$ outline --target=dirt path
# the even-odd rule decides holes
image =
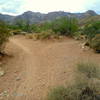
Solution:
[[[100,57],[100,55],[94,54],[93,52],[85,51],[82,50],[78,42],[72,39],[67,39],[66,41],[60,42],[46,42],[34,41],[24,38],[26,37],[20,36],[15,36],[17,37],[12,37],[6,48],[6,51],[10,54],[14,55],[5,67],[6,73],[7,73],[4,77],[0,78],[0,92],[7,90],[6,93],[8,90],[9,95],[4,96],[1,100],[44,100],[47,94],[49,89],[56,86],[64,85],[73,83],[74,78],[75,64],[80,61],[83,60],[87,61],[90,60],[99,63]]]

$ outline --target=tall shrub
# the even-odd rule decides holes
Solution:
[[[96,22],[90,23],[86,25],[85,26],[83,30],[84,34],[88,36],[86,37],[90,40],[96,36],[98,34],[100,34],[100,21],[98,21]]]
[[[73,33],[77,31],[78,27],[77,20],[74,18],[60,17],[62,18],[57,19],[52,22],[52,30],[56,33],[60,32],[62,36],[63,35],[72,35]]]
[[[8,39],[8,38],[10,35],[10,33],[6,25],[3,21],[0,21],[0,54],[4,48],[5,44]]]

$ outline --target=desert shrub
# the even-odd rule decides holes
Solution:
[[[77,40],[83,40],[82,36],[83,37],[87,36],[83,34],[83,27],[79,27],[77,31],[73,33],[72,34],[73,37]]]
[[[92,63],[79,63],[77,66],[78,73],[75,80],[74,84],[72,86],[64,87],[57,87],[53,89],[48,93],[47,100],[100,100],[100,82],[99,78],[100,72],[99,74],[100,67]]]
[[[48,96],[47,100],[66,100],[66,96],[68,93],[67,89],[64,87],[59,87],[52,89],[48,95]]]
[[[73,88],[77,89],[78,90],[74,92],[78,92],[77,95],[78,93],[77,97],[78,95],[78,99],[74,99],[77,100],[99,100],[100,99],[100,96],[99,99],[98,99],[98,95],[99,97],[100,95],[99,92],[100,94],[100,81],[96,79],[89,79],[85,77],[83,79],[82,75],[81,77],[76,79],[76,82]]]
[[[93,22],[86,25],[85,26],[83,30],[83,32],[87,37],[87,41],[88,45],[92,48],[97,52],[100,52],[100,21],[95,21],[97,22]]]
[[[82,35],[80,31],[78,31],[74,33],[73,34],[74,39],[79,40],[83,40],[85,36],[86,35]]]
[[[44,39],[50,39],[51,35],[51,33],[46,31],[44,31],[38,34],[37,35],[37,39],[43,40]]]
[[[41,24],[40,23],[39,27],[41,31],[46,31],[51,29],[51,22],[45,22]]]
[[[81,93],[79,97],[80,99],[78,100],[99,100],[100,98],[100,79],[99,81],[100,77],[100,66],[94,63],[87,62],[89,63],[79,63],[77,66],[78,74],[77,74],[75,86],[81,91]]]
[[[10,30],[15,30],[19,28],[15,25],[9,24],[7,25]]]
[[[29,27],[31,27],[32,32],[39,33],[44,32],[42,31],[47,31],[51,29],[51,22],[45,22],[37,24],[33,24]]]
[[[10,33],[5,23],[1,21],[0,22],[0,52],[2,52],[5,46],[5,44],[8,39],[10,35]]]
[[[34,35],[36,34],[26,34],[26,36],[25,34],[26,38],[30,39],[34,39]]]
[[[19,29],[19,30],[27,32],[31,32],[31,28],[30,21],[28,20],[24,20],[20,19],[15,21],[13,26],[17,28],[15,29]]]
[[[78,37],[81,35],[81,32],[78,31],[78,32],[73,33],[73,36]]]
[[[83,83],[79,84],[80,82],[78,79],[79,83],[78,84],[76,83],[75,85],[67,87],[57,87],[53,89],[48,93],[47,100],[99,100],[100,99],[99,96],[99,92],[98,92],[100,88],[100,81],[99,84],[92,84],[92,87],[91,84],[90,85],[88,81],[87,83],[89,84],[85,84]]]
[[[40,33],[41,31],[41,30],[38,24],[33,24],[29,27],[31,27],[31,31],[36,33]]]
[[[69,87],[57,87],[53,89],[52,88],[48,95],[47,100],[79,100],[78,97],[79,93],[80,93],[79,89],[78,89],[73,86]]]
[[[52,30],[56,33],[60,32],[62,36],[63,35],[70,35],[70,36],[75,32],[77,31],[78,27],[78,25],[76,19],[72,18],[69,18],[63,17],[58,19],[57,19],[52,22]]]
[[[92,39],[90,43],[90,47],[94,49],[95,51],[100,53],[100,34],[97,35]]]
[[[83,32],[86,36],[87,34],[87,38],[91,41],[91,39],[95,37],[95,35],[100,34],[100,21],[98,21],[96,22],[90,23],[86,25],[85,26],[83,30]]]
[[[59,39],[59,35],[54,33],[52,30],[46,30],[48,31],[43,31],[40,33],[34,34],[35,39],[38,40],[53,39],[54,38],[55,39]]]
[[[22,30],[18,29],[14,30],[11,30],[11,32],[13,35],[17,35],[21,34]]]
[[[85,77],[92,78],[100,78],[100,67],[97,65],[93,63],[79,63],[77,66],[79,72],[83,73],[83,74],[87,76]]]

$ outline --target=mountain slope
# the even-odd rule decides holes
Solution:
[[[59,11],[55,12],[51,12],[47,14],[43,14],[39,12],[35,12],[29,11],[23,13],[23,14],[16,16],[12,16],[0,14],[0,20],[3,20],[7,22],[13,23],[17,21],[18,20],[30,21],[29,22],[30,24],[35,23],[43,22],[46,21],[50,21],[63,16],[68,17],[74,17],[78,19],[81,19],[93,16],[97,16],[97,15],[94,11],[90,10],[89,11],[82,13],[74,13]]]
[[[79,21],[80,26],[81,25],[84,25],[88,23],[96,21],[100,21],[100,15],[96,15],[98,16],[93,16],[84,18]]]
[[[15,16],[6,15],[4,14],[0,14],[0,20],[2,20],[6,22],[10,22],[14,20]]]

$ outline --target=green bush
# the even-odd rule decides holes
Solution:
[[[87,38],[91,41],[91,39],[95,37],[95,35],[100,34],[100,21],[98,21],[96,22],[90,23],[86,25],[85,26],[83,30],[83,32],[86,36],[87,34]]]
[[[24,20],[18,19],[20,20],[16,20],[14,24],[14,25],[11,26],[10,24],[11,28],[14,28],[15,26],[15,29],[19,29],[19,30],[27,32],[31,32],[31,28],[30,21],[28,20]]]
[[[7,41],[10,35],[10,33],[5,23],[1,21],[0,22],[0,51],[1,53],[3,49],[4,49],[6,41]]]
[[[33,24],[29,27],[31,27],[31,31],[37,33],[41,33],[43,31],[47,31],[51,29],[51,22],[45,22],[37,24]]]
[[[91,41],[90,44],[91,48],[93,48],[96,52],[100,53],[100,34],[96,35]]]
[[[60,32],[62,36],[63,35],[70,35],[70,36],[79,29],[78,28],[77,20],[73,18],[69,18],[63,17],[58,19],[57,19],[52,22],[52,30],[56,33]]]
[[[45,22],[41,24],[40,25],[40,30],[42,31],[46,31],[51,29],[51,22]]]
[[[83,30],[83,32],[87,37],[87,41],[88,45],[92,48],[97,52],[100,52],[100,21],[95,21],[97,22],[93,22],[86,25],[85,26]]]
[[[79,63],[77,66],[79,72],[83,73],[87,78],[100,78],[100,66],[97,65],[93,63]]]
[[[40,27],[38,26],[40,25],[34,24],[33,24],[29,27],[31,27],[31,31],[35,33],[40,33],[41,31]]]

